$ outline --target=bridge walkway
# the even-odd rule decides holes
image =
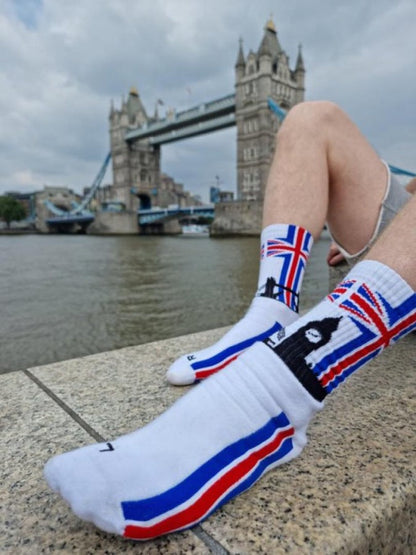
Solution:
[[[226,96],[191,108],[174,114],[159,121],[144,125],[139,128],[130,130],[125,136],[126,142],[131,142],[136,140],[149,138],[151,144],[155,145],[160,144],[164,144],[181,139],[195,136],[209,132],[230,127],[235,125],[235,94],[231,94]]]

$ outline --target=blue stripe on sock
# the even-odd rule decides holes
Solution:
[[[260,334],[256,336],[249,338],[246,340],[231,346],[212,357],[204,360],[193,363],[191,366],[194,370],[199,370],[199,369],[212,366],[221,362],[227,358],[232,355],[248,348],[254,343],[258,341],[265,339],[274,333],[283,328],[277,321],[271,328]]]
[[[329,393],[338,387],[345,379],[362,366],[377,356],[382,350],[381,347],[375,351],[364,357],[354,364],[346,368],[342,373],[338,375],[330,382],[325,386],[326,391]]]
[[[276,433],[278,429],[286,427],[291,424],[283,412],[268,421],[262,428],[226,447],[198,468],[180,483],[166,491],[153,497],[141,500],[121,502],[124,518],[128,520],[147,521],[159,516],[185,502],[204,486],[212,477],[250,450],[261,444]]]

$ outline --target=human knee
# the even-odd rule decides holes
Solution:
[[[281,140],[293,134],[299,137],[300,134],[312,133],[316,141],[320,136],[325,135],[332,126],[339,125],[346,116],[340,107],[334,103],[329,101],[307,101],[295,105],[288,113],[283,123],[278,132],[278,139]]]

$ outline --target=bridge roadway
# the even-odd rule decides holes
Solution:
[[[183,207],[160,208],[137,210],[139,225],[142,225],[164,220],[171,217],[188,215],[189,216],[214,216],[214,205],[210,204],[210,205]]]
[[[214,205],[210,205],[183,207],[158,208],[139,210],[137,211],[138,219],[138,224],[143,225],[169,219],[178,216],[201,216],[214,217]],[[77,214],[60,210],[54,217],[47,218],[46,222],[49,226],[63,229],[74,224],[87,225],[93,222],[95,218],[94,213],[86,211]]]
[[[160,145],[195,136],[209,132],[226,128],[231,127],[235,125],[235,94],[231,94],[216,100],[198,105],[187,110],[175,113],[159,121],[149,124],[145,124],[141,127],[127,132],[124,139],[129,143],[142,139],[148,138],[150,143],[154,145]]]

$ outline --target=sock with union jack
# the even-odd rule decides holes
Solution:
[[[174,385],[187,385],[205,378],[227,366],[256,341],[260,341],[278,331],[298,318],[298,301],[306,265],[313,242],[313,238],[307,230],[294,225],[278,224],[266,227],[261,233],[260,266],[257,292],[246,315],[223,336],[217,343],[203,350],[182,356],[173,363],[167,373],[167,380]]]
[[[319,393],[317,397],[321,400],[354,372],[400,338],[416,328],[416,294],[411,288],[395,271],[376,261],[365,260],[357,264],[331,294],[306,315],[282,332],[268,338],[265,342],[294,373],[307,389]]]
[[[416,293],[392,270],[377,262],[365,261],[358,264],[332,294],[306,315],[262,342],[256,342],[225,370],[215,374],[182,397],[170,409],[144,428],[111,442],[90,446],[52,458],[45,467],[45,476],[50,486],[61,494],[80,518],[94,523],[104,530],[138,540],[145,540],[193,526],[204,519],[223,504],[250,487],[267,471],[298,456],[306,443],[306,429],[314,414],[322,408],[324,398],[348,376],[416,326]]]

